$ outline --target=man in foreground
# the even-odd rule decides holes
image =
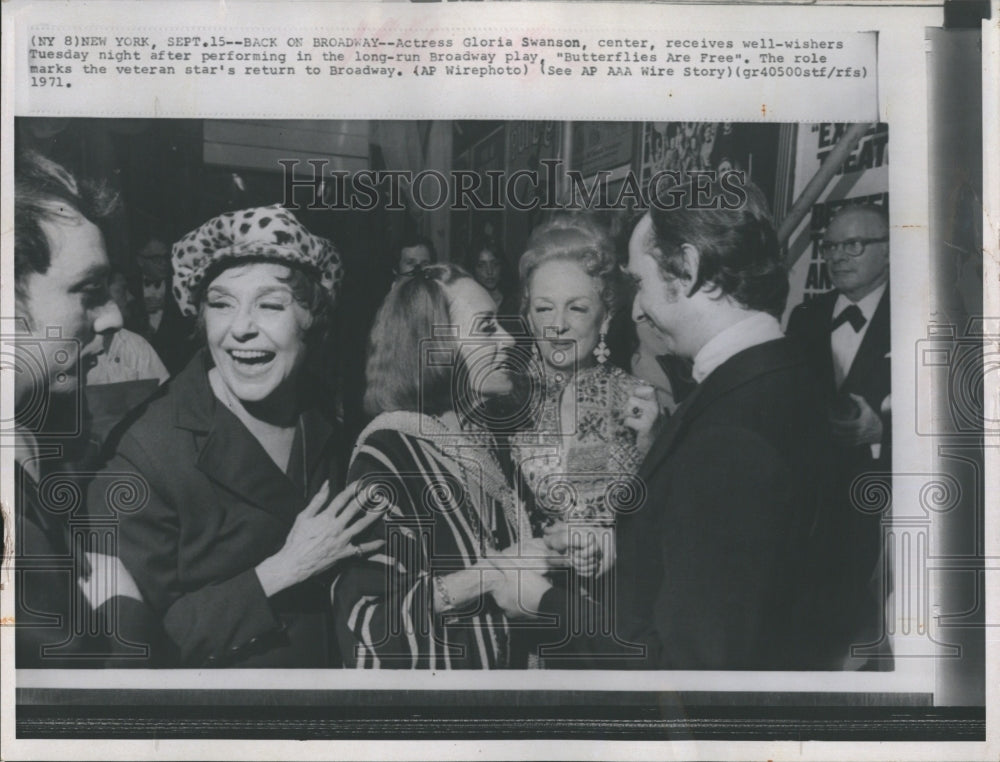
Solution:
[[[65,444],[84,434],[81,389],[86,371],[103,348],[105,336],[121,328],[122,317],[108,289],[109,265],[102,234],[95,223],[111,210],[112,199],[83,185],[60,166],[34,153],[19,157],[15,183],[15,406],[16,608],[16,662],[18,667],[98,666],[113,654],[139,656],[145,653],[147,633],[136,633],[132,642],[113,631],[115,616],[107,601],[120,595],[115,604],[145,608],[135,584],[114,556],[85,552],[86,514],[72,486],[75,476],[67,472]],[[73,522],[80,522],[82,532],[74,533]]]
[[[617,638],[577,638],[597,666],[645,669],[698,670],[838,669],[843,667],[849,628],[832,602],[842,600],[838,559],[844,522],[828,499],[832,445],[821,391],[806,363],[783,336],[777,317],[784,309],[789,286],[764,198],[750,184],[736,209],[718,187],[674,186],[667,209],[654,208],[637,224],[629,244],[629,270],[638,285],[632,319],[649,323],[675,355],[692,360],[696,386],[659,433],[638,474],[647,494],[639,508],[618,516],[616,544],[617,583],[613,599]],[[564,592],[522,572],[521,608],[562,616],[568,611]],[[634,654],[610,662],[594,659],[600,650]]]

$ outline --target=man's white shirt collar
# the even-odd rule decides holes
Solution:
[[[778,320],[768,313],[750,312],[748,317],[724,330],[707,342],[695,356],[692,374],[695,381],[699,384],[726,361],[743,350],[784,337]]]
[[[834,367],[834,380],[837,390],[841,387],[849,373],[861,344],[871,324],[872,318],[887,287],[887,282],[883,284],[857,302],[853,303],[842,293],[837,296],[831,318],[835,319],[841,312],[852,304],[856,305],[864,317],[866,322],[857,331],[847,321],[830,333],[830,344]]]

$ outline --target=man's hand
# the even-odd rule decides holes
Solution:
[[[562,552],[555,549],[544,538],[530,538],[520,541],[501,551],[493,552],[484,555],[484,560],[500,570],[527,569],[543,573],[554,568],[565,568],[568,562]]]
[[[530,618],[538,612],[541,599],[553,586],[545,575],[538,570],[527,568],[503,570],[503,581],[491,591],[496,602],[509,618]]]
[[[844,419],[831,417],[830,422],[834,438],[840,443],[847,446],[874,445],[882,443],[883,427],[882,421],[878,413],[874,411],[864,398],[855,394],[849,394],[850,398],[858,407],[858,415],[850,419]]]
[[[578,573],[588,576],[593,576],[605,572],[612,565],[614,556],[614,528],[606,525],[570,525],[560,520],[545,528],[544,541],[548,547],[566,556],[569,562]]]
[[[486,555],[481,564],[488,565],[499,573],[492,576],[488,587],[494,599],[509,618],[530,618],[537,612],[541,598],[552,586],[546,575],[552,568],[564,568],[568,563],[566,557],[553,549],[540,538],[531,538],[519,542],[503,551]]]

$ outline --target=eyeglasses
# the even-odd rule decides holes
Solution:
[[[869,244],[887,242],[889,237],[881,237],[877,238],[851,238],[840,241],[829,241],[825,240],[821,242],[819,248],[822,256],[828,259],[834,255],[838,250],[842,250],[847,256],[854,258],[861,256]]]

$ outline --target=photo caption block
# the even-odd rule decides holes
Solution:
[[[515,103],[520,116],[550,115],[553,102],[571,88],[586,88],[591,97],[579,99],[568,115],[565,102],[558,110],[562,118],[608,118],[607,106],[615,106],[615,118],[628,118],[660,96],[673,107],[733,119],[787,120],[812,118],[817,97],[825,102],[826,119],[851,120],[877,119],[877,33],[676,32],[664,27],[633,36],[596,29],[550,32],[512,26],[487,32],[443,27],[393,29],[392,22],[364,31],[329,28],[238,29],[211,27],[91,28],[33,25],[19,43],[20,72],[16,101],[18,114],[57,115],[87,110],[93,116],[179,116],[196,110],[205,117],[247,112],[247,97],[262,96],[252,104],[257,116],[327,117],[334,108],[339,116],[444,117],[452,104],[476,103],[481,117],[501,115]],[[114,105],[94,110],[94,100],[114,92]]]

